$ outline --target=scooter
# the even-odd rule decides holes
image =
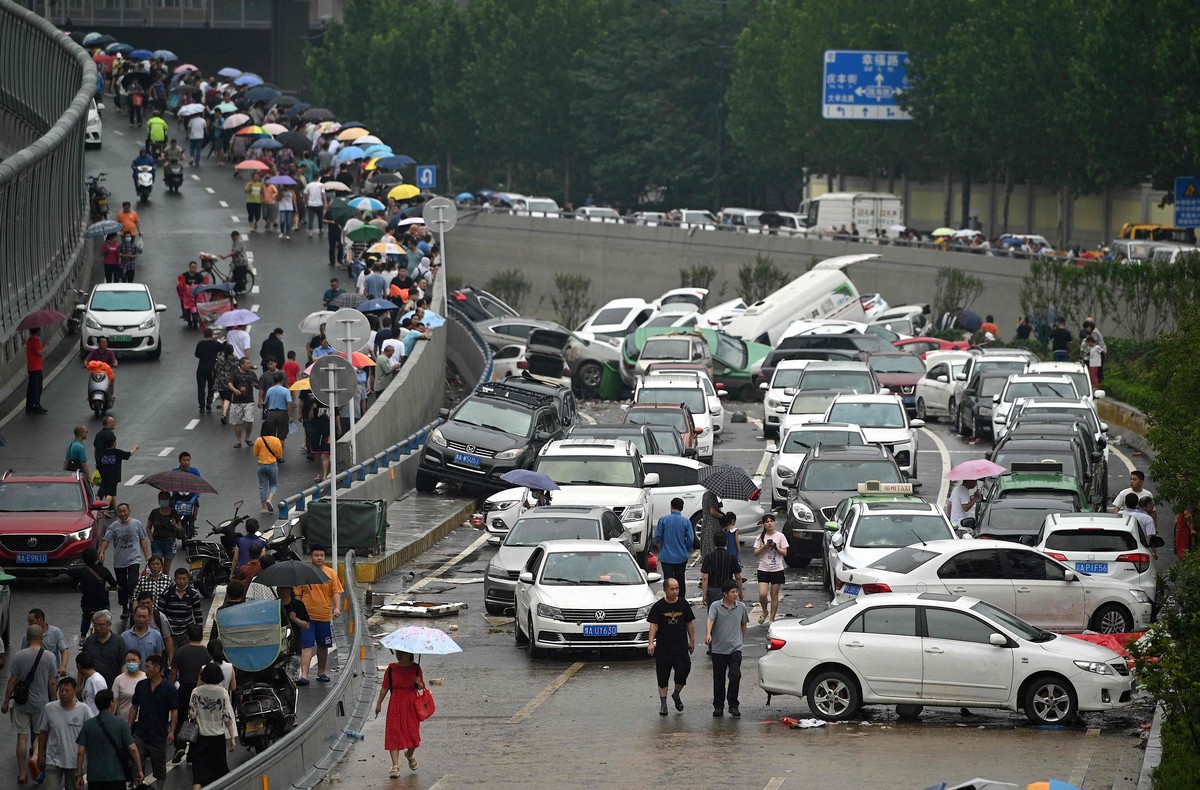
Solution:
[[[169,191],[177,194],[184,181],[184,169],[181,161],[176,160],[174,161],[168,161],[164,166],[164,184]]]
[[[148,202],[155,180],[155,167],[152,165],[138,165],[135,174],[135,188],[140,202]]]
[[[87,306],[86,303],[88,299],[89,295],[86,291],[71,288],[71,291],[79,298],[66,322],[65,330],[68,335],[72,335],[78,332],[82,325]]]
[[[90,218],[93,223],[108,218],[108,198],[111,192],[101,185],[104,180],[106,173],[102,172],[97,175],[87,177],[87,185],[89,200]]]
[[[87,389],[87,403],[97,417],[101,417],[111,409],[115,402],[115,380],[111,381],[106,373],[98,371],[89,373]]]
[[[297,539],[293,533],[293,529],[299,522],[299,516],[294,516],[282,525],[274,525],[264,530],[260,531],[259,535],[266,543],[265,552],[271,555],[278,562],[302,559],[293,547]]]
[[[266,669],[253,672],[238,670],[237,675],[237,689],[234,702],[235,716],[242,742],[257,753],[265,751],[270,745],[288,732],[295,725],[297,706],[297,688],[288,669],[292,658],[289,652],[281,651],[275,661]],[[284,628],[284,644],[290,643],[290,630]]]
[[[212,529],[205,538],[219,536],[218,544],[204,539],[194,538],[184,540],[184,552],[189,565],[191,580],[203,597],[210,598],[217,587],[230,581],[232,561],[238,538],[236,530],[248,517],[239,513],[243,500],[234,502],[235,514],[218,525],[207,522]]]

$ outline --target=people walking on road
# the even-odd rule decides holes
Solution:
[[[78,778],[77,769],[82,766],[77,762],[77,739],[85,722],[93,716],[88,706],[77,699],[78,684],[75,678],[68,675],[57,679],[57,699],[47,704],[44,709],[40,729],[38,746],[39,760],[39,782],[44,781],[44,786],[50,790],[75,790]]]
[[[118,603],[122,606],[123,614],[129,614],[132,592],[136,584],[140,570],[150,552],[148,536],[141,521],[131,517],[129,504],[121,503],[116,506],[117,520],[109,524],[102,539],[98,560],[103,563],[109,546],[113,546],[113,563],[118,589]]]
[[[110,233],[105,239],[101,248],[105,283],[111,283],[120,282],[119,255],[120,239],[117,233]]]
[[[705,641],[712,651],[713,689],[713,717],[723,716],[726,702],[731,716],[740,718],[740,705],[739,696],[743,645],[749,618],[747,606],[739,599],[738,587],[732,582],[726,582],[722,589],[723,597],[709,605]]]
[[[116,418],[110,414],[102,418],[101,428],[93,438],[93,454],[97,463],[102,452],[109,447],[109,443],[111,439],[115,438],[115,428],[117,424]]]
[[[287,385],[285,375],[281,372],[276,371],[271,373],[271,382],[262,392],[262,406],[265,413],[263,427],[263,434],[278,438],[282,447],[288,435],[290,425],[293,420],[292,408],[293,398]],[[282,451],[278,462],[284,463]]]
[[[39,608],[32,608],[27,614],[27,626],[37,626],[42,630],[41,644],[55,659],[58,665],[57,677],[66,676],[70,665],[69,660],[69,643],[64,633],[59,627],[48,624],[43,610]],[[22,639],[21,649],[29,646],[28,636]]]
[[[246,199],[247,220],[251,232],[257,232],[259,223],[263,218],[262,210],[263,206],[263,195],[264,185],[260,176],[257,171],[252,174],[251,178],[246,184],[244,188]],[[236,135],[234,141],[236,146],[239,138],[246,137],[242,135]],[[239,172],[235,169],[234,174],[236,178]],[[240,161],[241,157],[234,157]]]
[[[345,250],[343,240],[342,226],[334,219],[331,206],[327,205],[322,216],[322,224],[328,235],[328,262],[331,267],[341,264],[345,259]]]
[[[1153,500],[1155,494],[1144,486],[1145,475],[1143,471],[1135,469],[1129,472],[1129,486],[1123,489],[1117,494],[1112,503],[1112,512],[1117,513],[1124,507],[1127,494],[1134,493],[1138,495],[1139,499],[1148,496]],[[1157,522],[1157,515],[1156,511],[1151,511],[1151,515]]]
[[[313,239],[314,235],[321,236],[324,232],[323,218],[326,206],[326,194],[322,183],[314,179],[310,178],[304,189],[305,211],[309,238]]]
[[[691,655],[695,649],[694,613],[690,604],[680,594],[684,584],[674,577],[666,576],[663,583],[664,597],[655,602],[648,615],[650,626],[647,653],[655,659],[660,707],[658,715],[667,716],[667,695],[670,678],[674,672],[675,687],[671,696],[677,711],[684,711],[684,706],[680,696],[689,675],[691,666]]]
[[[78,699],[90,709],[93,717],[100,712],[95,699],[100,692],[107,690],[108,686],[103,677],[96,671],[93,656],[81,652],[75,658]]]
[[[712,551],[718,537],[721,533],[722,503],[713,492],[706,491],[702,497],[700,530],[701,534],[701,559],[706,558]]]
[[[300,651],[306,648],[311,649],[315,644],[313,628],[311,628],[310,617],[305,606],[294,594],[293,587],[276,587],[276,593],[281,605],[282,618],[291,630],[291,638],[289,649],[292,655],[300,655]]]
[[[733,584],[739,598],[742,598],[743,582],[739,557],[729,552],[727,543],[722,540],[717,540],[713,550],[701,563],[701,579],[702,601],[706,607],[721,599],[725,584]]]
[[[171,502],[183,528],[185,538],[193,538],[195,534],[195,521],[198,516],[200,507],[200,495],[193,492],[171,492]],[[181,451],[177,457],[179,464],[174,471],[190,474],[197,477],[201,476],[200,471],[191,465],[191,455],[186,451]]]
[[[109,593],[117,588],[117,582],[111,571],[99,561],[99,552],[91,546],[83,551],[83,567],[72,571],[71,576],[74,583],[81,589],[81,617],[79,629],[79,637],[81,641],[86,639],[96,613],[108,609],[110,604]]]
[[[767,514],[762,519],[763,529],[754,544],[754,552],[758,559],[757,574],[761,612],[758,623],[774,622],[778,613],[781,588],[785,580],[784,568],[788,547],[788,542],[784,534],[776,529],[776,521],[773,515]]]
[[[87,783],[88,790],[125,790],[129,781],[140,784],[143,777],[141,760],[126,720],[117,715],[117,702],[115,694],[109,690],[97,692],[96,699],[97,715],[84,722],[77,739],[78,747],[76,765],[86,765]],[[125,763],[120,751],[127,751],[133,767],[132,773],[127,774],[124,767]]]
[[[290,240],[292,235],[296,203],[296,194],[290,186],[284,186],[278,196],[279,232],[279,238]]]
[[[235,716],[229,693],[222,685],[224,675],[220,665],[209,660],[200,670],[198,677],[200,684],[189,691],[186,697],[188,704],[187,717],[197,724],[197,736],[194,744],[189,749],[192,766],[193,789],[197,790],[221,779],[229,772],[227,755],[237,750],[237,733]],[[179,698],[184,699],[182,683]]]
[[[41,398],[43,387],[44,348],[41,339],[41,329],[36,327],[29,330],[29,336],[26,341],[27,373],[28,378],[25,411],[34,414],[45,414],[48,410],[42,407]]]
[[[286,353],[283,341],[284,331],[281,327],[277,327],[271,333],[262,343],[260,347],[260,359],[261,365],[265,370],[268,360],[273,359],[281,369],[286,358]]]
[[[279,213],[279,208],[278,204],[279,196],[279,187],[271,183],[269,179],[263,183],[263,194],[262,207],[265,232],[269,232],[278,227]]]
[[[229,413],[228,421],[234,426],[235,438],[234,448],[242,448],[244,430],[246,444],[250,445],[252,429],[255,419],[255,399],[254,390],[258,387],[257,378],[251,370],[251,360],[246,356],[239,360],[238,369],[231,375],[229,387],[232,394],[232,403]]]
[[[190,584],[190,575],[187,568],[182,567],[175,569],[173,585],[160,595],[156,602],[157,610],[167,618],[172,641],[177,646],[182,645],[187,640],[188,630],[191,625],[203,625],[202,597],[198,590]]]
[[[1147,543],[1152,536],[1157,535],[1156,523],[1149,513],[1140,505],[1143,498],[1150,498],[1148,505],[1153,506],[1153,499],[1147,496],[1143,497],[1136,493],[1131,492],[1125,495],[1124,506],[1119,512],[1120,515],[1132,516],[1139,526]]]
[[[165,663],[160,655],[151,655],[144,661],[146,679],[139,682],[134,692],[128,719],[139,751],[151,765],[156,787],[160,790],[165,786],[166,768],[166,749],[172,745],[174,732],[177,727],[178,709],[177,693],[174,685],[168,682],[164,676]]]
[[[116,438],[113,434],[109,439],[107,447],[101,451],[97,457],[97,468],[101,481],[97,494],[100,499],[105,500],[110,509],[113,505],[122,476],[122,462],[128,460],[139,451],[141,445],[136,445],[129,451],[122,450],[116,447]],[[103,546],[100,554],[103,559]]]
[[[36,768],[36,763],[30,759],[30,750],[41,729],[44,709],[56,693],[56,681],[58,677],[58,663],[55,656],[42,645],[42,629],[34,624],[26,628],[27,647],[15,653],[9,663],[9,676],[0,713],[9,714],[16,734],[16,750],[19,784],[28,782],[27,767]],[[22,687],[21,692],[16,694],[18,685]]]
[[[416,750],[420,745],[420,720],[416,709],[418,692],[426,689],[420,665],[414,662],[414,655],[403,651],[393,651],[396,659],[385,671],[375,708],[376,718],[380,714],[384,699],[390,694],[386,718],[384,745],[391,759],[390,778],[397,778],[400,774],[399,754],[403,750],[410,770],[417,770]]]
[[[123,651],[123,662],[120,675],[109,685],[118,698],[118,713],[123,719],[127,719],[132,706],[134,693],[138,684],[147,677],[144,671],[139,651],[135,650]]]
[[[688,518],[681,513],[685,503],[682,498],[676,497],[670,501],[671,512],[659,518],[655,528],[653,541],[655,545],[664,580],[677,579],[680,591],[686,587],[685,576],[686,564],[693,547],[695,536],[695,530]]]
[[[189,699],[193,690],[198,686],[202,669],[211,662],[211,657],[203,641],[203,626],[193,622],[188,627],[184,642],[180,644],[170,662],[170,671],[169,680],[177,686],[179,693],[179,699]]]
[[[203,339],[197,342],[194,352],[194,356],[198,361],[195,375],[197,387],[197,393],[198,411],[203,412],[211,412],[215,388],[215,371],[218,359],[222,352],[224,344],[214,339],[212,329],[206,328],[203,334]]]
[[[136,261],[140,253],[134,235],[126,231],[118,250],[119,281],[125,283],[133,283],[136,271]]]
[[[133,209],[130,201],[124,201],[122,204],[122,210],[116,216],[116,221],[122,225],[122,236],[140,236],[142,233],[140,226],[140,216],[137,211]]]
[[[160,491],[158,495],[158,507],[151,511],[146,520],[146,527],[151,539],[151,551],[159,557],[159,572],[156,576],[156,581],[164,588],[170,585],[170,580],[163,572],[164,567],[168,572],[174,560],[176,548],[176,541],[184,536],[183,527],[172,504],[170,492]],[[150,573],[154,575],[154,557],[150,557]]]
[[[278,437],[268,433],[268,425],[264,424],[261,435],[255,440],[253,450],[257,463],[257,472],[261,514],[274,514],[274,498],[278,488],[279,472],[279,464],[283,459],[283,443]],[[276,375],[282,378],[282,373]]]
[[[316,546],[311,549],[310,562],[323,572],[330,580],[321,585],[307,585],[296,588],[296,592],[308,611],[314,636],[317,661],[317,681],[326,683],[330,682],[327,670],[329,649],[333,646],[331,622],[333,618],[340,617],[343,587],[335,570],[325,565],[326,553],[324,547]],[[296,685],[309,686],[308,676],[311,668],[312,648],[304,648],[301,653],[300,677]]]
[[[72,472],[76,471],[80,472],[83,479],[90,482],[91,473],[88,467],[86,448],[84,444],[88,434],[88,428],[84,425],[76,425],[73,431],[73,438],[68,446],[64,463],[64,471]]]
[[[207,130],[208,123],[203,114],[199,113],[190,117],[187,122],[189,149],[193,168],[199,168],[204,145],[207,135]]]
[[[228,424],[228,413],[232,404],[232,393],[230,386],[233,373],[238,369],[238,360],[232,345],[225,341],[214,367],[214,386],[216,391],[222,399],[221,414],[221,424]]]
[[[152,655],[163,656],[166,652],[166,643],[160,631],[151,627],[152,613],[150,607],[143,605],[135,605],[133,612],[133,621],[130,627],[121,634],[121,639],[126,651],[137,651],[143,663]]]

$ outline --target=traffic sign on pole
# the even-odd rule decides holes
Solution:
[[[1194,177],[1177,177],[1175,181],[1174,221],[1175,227],[1186,228],[1195,228],[1200,227],[1200,178]]]
[[[845,120],[911,120],[911,115],[900,106],[900,97],[911,87],[907,75],[908,53],[892,51],[829,50],[824,53],[824,71],[822,109],[822,118]]]
[[[313,397],[329,409],[331,532],[331,546],[334,570],[336,574],[339,559],[338,550],[337,466],[335,446],[336,436],[336,415],[338,407],[349,404],[353,407],[353,401],[357,393],[357,377],[349,359],[334,355],[326,355],[315,362],[310,373]]]
[[[457,208],[453,201],[444,197],[435,197],[425,203],[422,214],[427,226],[433,228],[437,233],[442,266],[446,267],[446,249],[444,239],[444,233],[454,228],[457,221]]]
[[[437,167],[434,165],[416,165],[416,182],[417,186],[423,189],[433,189],[437,184]]]

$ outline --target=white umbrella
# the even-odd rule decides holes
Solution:
[[[906,225],[896,224],[889,227],[888,230],[891,233],[898,234],[906,232],[908,229]]]
[[[374,135],[369,134],[357,138],[353,142],[354,145],[364,149],[364,150],[372,145],[379,145],[383,144],[381,139]]]
[[[386,648],[410,653],[415,655],[424,654],[444,655],[463,651],[451,637],[441,630],[419,626],[409,626],[400,628],[384,636],[380,644]]]
[[[204,113],[206,109],[204,105],[199,103],[190,103],[180,108],[177,113],[177,116],[181,117],[189,115],[200,114]]]
[[[223,129],[229,129],[237,127],[247,123],[250,119],[248,115],[240,113],[235,113],[224,120],[222,124]]]
[[[219,327],[229,327],[247,325],[261,320],[260,316],[252,311],[244,309],[237,309],[220,315],[213,325]]]
[[[326,323],[329,317],[333,315],[333,311],[324,310],[311,313],[299,322],[298,329],[304,332],[315,333],[320,331],[322,325]]]
[[[349,186],[339,181],[328,181],[323,183],[323,189],[327,192],[348,192],[352,191]]]
[[[410,217],[402,220],[397,223],[397,227],[401,227],[419,224],[423,225],[426,224],[424,219],[420,217]]]
[[[962,229],[957,231],[953,234],[953,238],[967,238],[980,235],[980,231],[972,229]]]

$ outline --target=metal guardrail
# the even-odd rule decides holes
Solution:
[[[449,302],[447,308],[448,315],[462,325],[480,350],[485,360],[484,368],[478,380],[472,390],[491,380],[494,370],[494,354],[479,330],[464,312]]]
[[[85,52],[49,22],[10,0],[0,0],[0,143],[20,147],[0,163],[0,338],[9,339],[24,314],[43,307],[62,287],[80,245],[87,209],[84,182],[84,136],[89,106],[96,87],[96,67]]]
[[[251,787],[272,788],[292,787],[301,790],[314,787],[325,778],[355,741],[361,738],[360,732],[372,711],[377,675],[374,645],[368,633],[365,615],[357,595],[355,553],[351,550],[345,555],[344,574],[343,616],[334,619],[333,626],[339,661],[337,680],[312,713],[299,722],[298,726],[265,751],[235,768],[218,781],[206,786],[207,790],[244,790]]]

